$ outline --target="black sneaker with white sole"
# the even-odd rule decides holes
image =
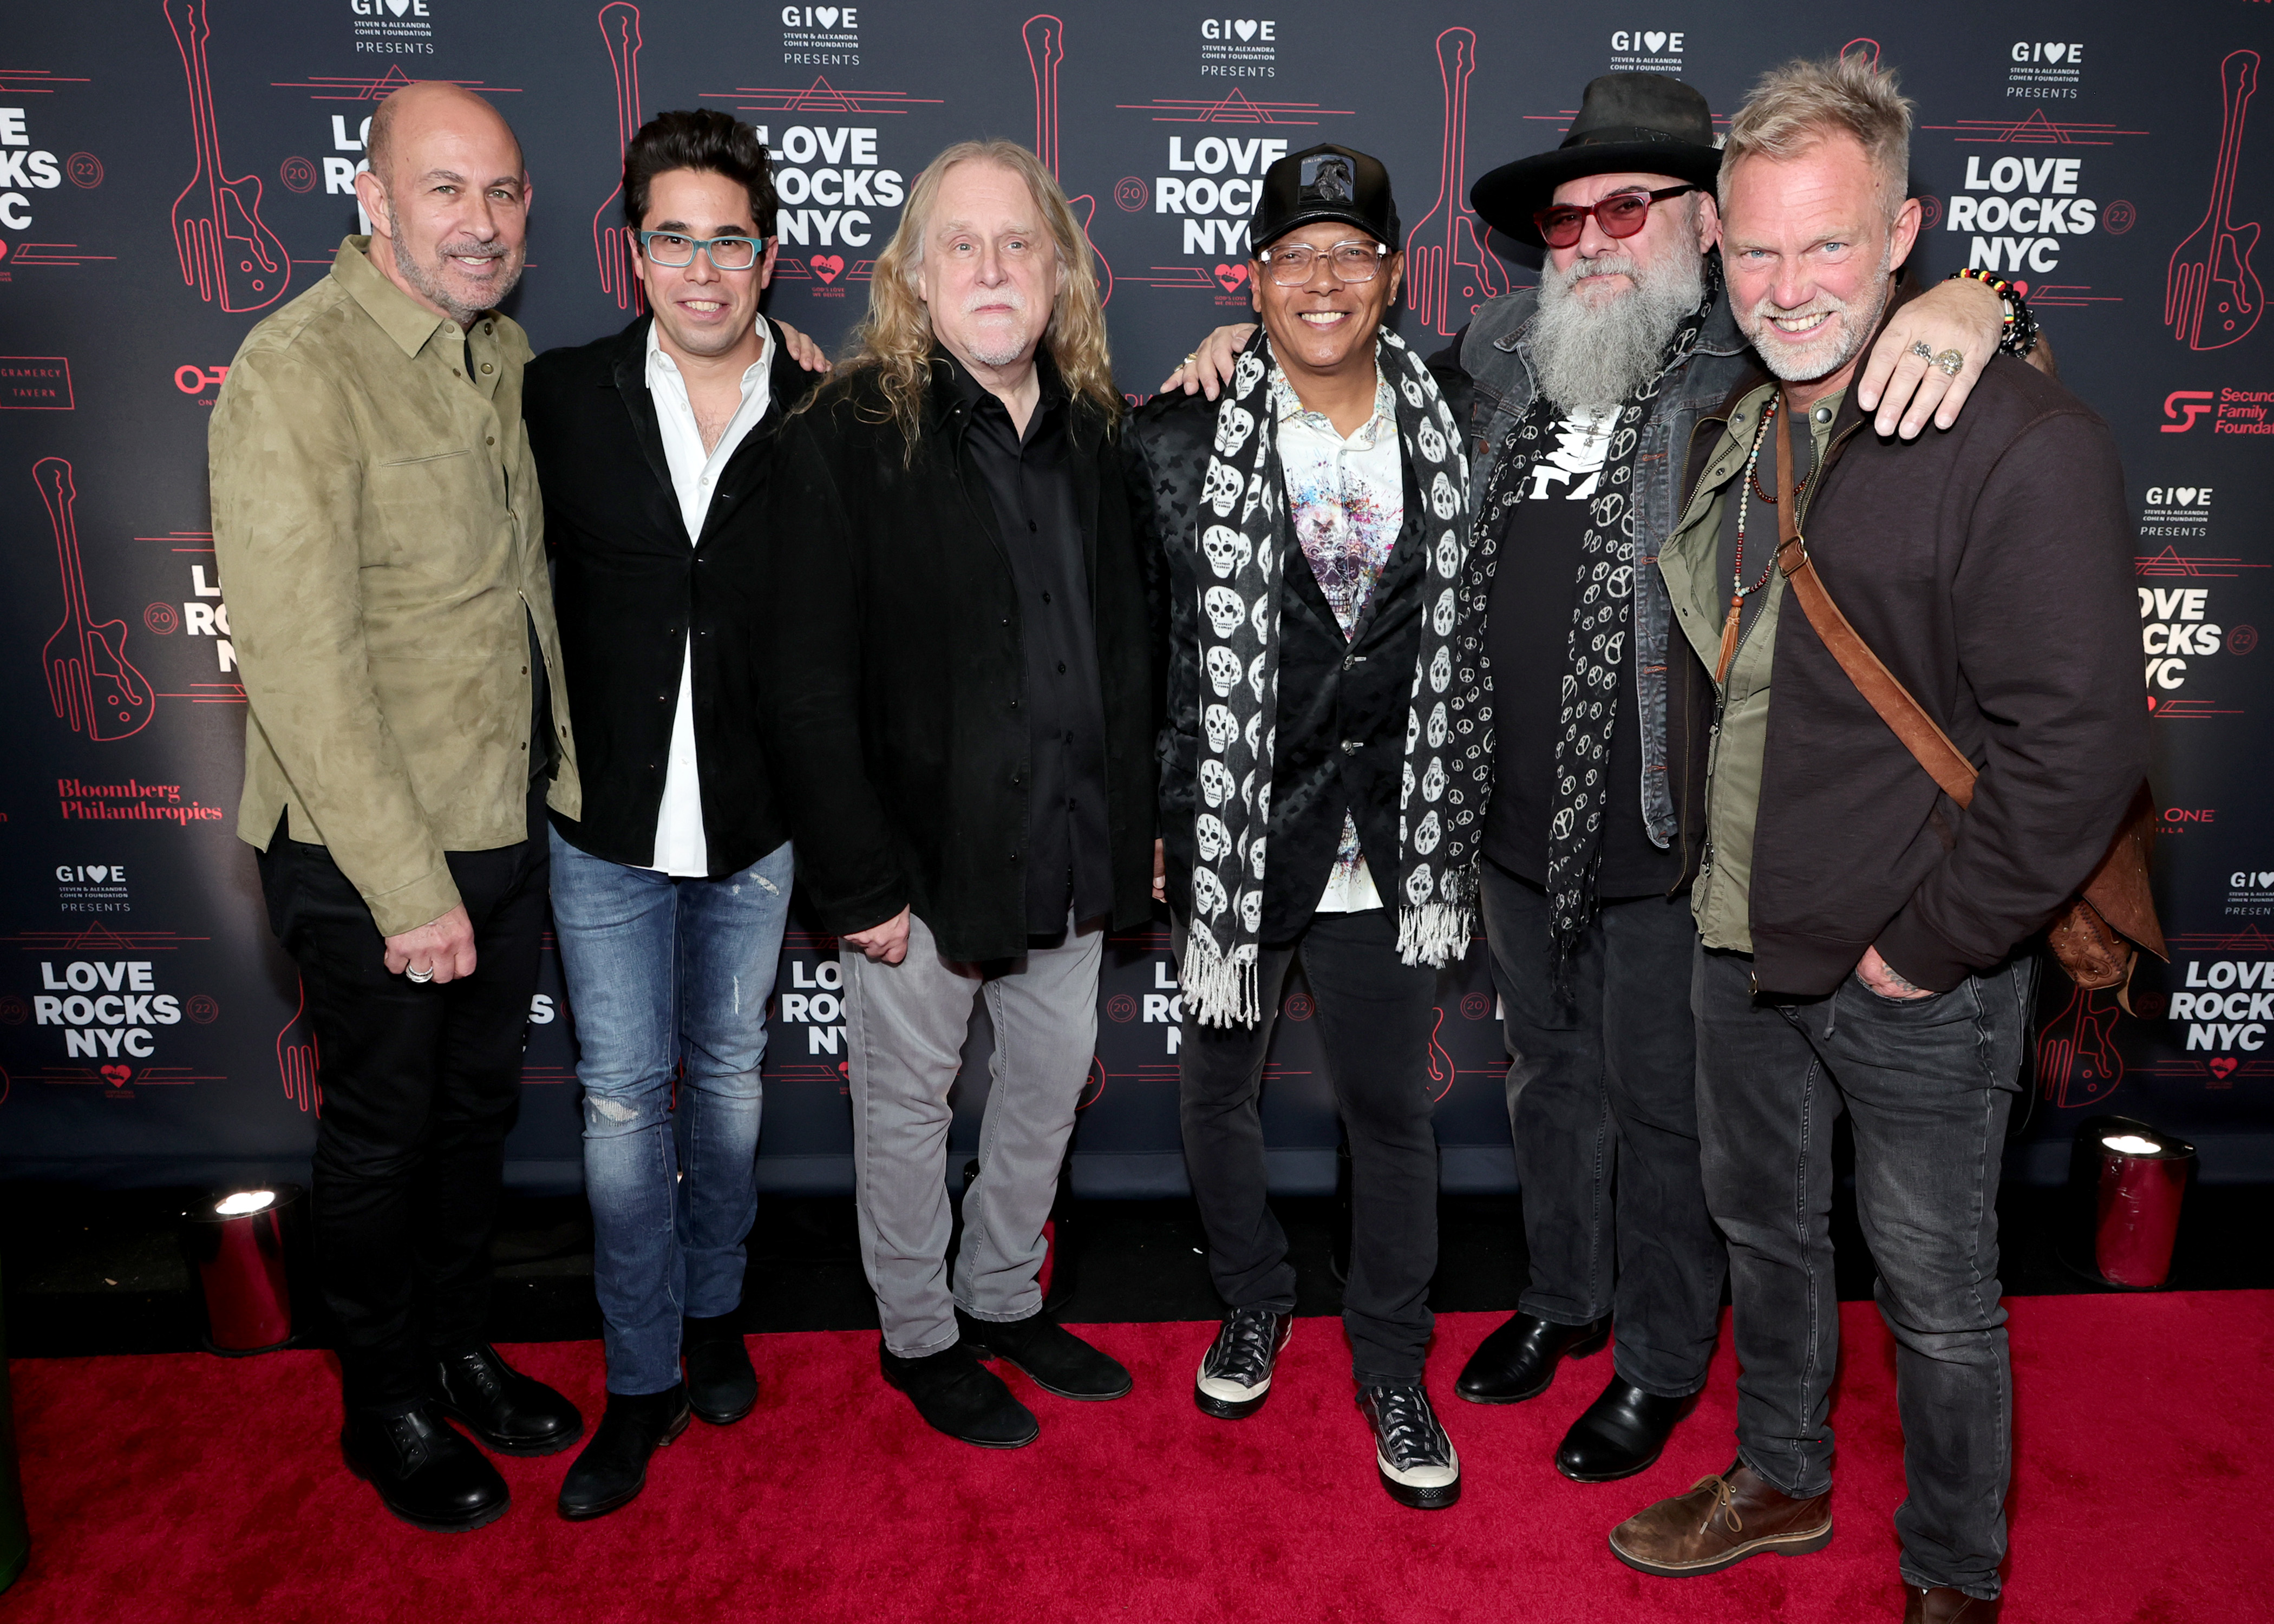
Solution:
[[[1460,1469],[1457,1452],[1438,1420],[1424,1387],[1419,1381],[1367,1385],[1360,1388],[1357,1401],[1372,1425],[1376,1443],[1378,1471],[1385,1491],[1398,1503],[1418,1509],[1432,1510],[1450,1507],[1460,1496]]]
[[[1200,1365],[1193,1395],[1201,1411],[1216,1418],[1239,1419],[1255,1414],[1268,1397],[1276,1358],[1291,1335],[1292,1314],[1260,1306],[1231,1310]]]

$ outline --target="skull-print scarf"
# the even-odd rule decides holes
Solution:
[[[1630,632],[1636,559],[1633,475],[1641,428],[1665,378],[1689,359],[1718,291],[1710,267],[1705,297],[1669,338],[1659,366],[1638,385],[1606,428],[1612,438],[1599,472],[1582,541],[1557,724],[1546,886],[1557,953],[1556,988],[1566,991],[1564,967],[1595,912],[1612,733],[1619,710],[1617,687]],[[1498,536],[1507,509],[1521,500],[1523,479],[1555,442],[1555,428],[1570,414],[1541,393],[1510,434],[1478,506],[1480,536]]]
[[[1186,1007],[1207,1025],[1253,1024],[1261,1017],[1257,976],[1276,733],[1280,573],[1290,526],[1269,388],[1276,364],[1261,329],[1244,350],[1220,406],[1193,544],[1199,551],[1201,691],[1190,938],[1181,973]],[[1482,657],[1482,611],[1491,572],[1470,570],[1471,508],[1464,440],[1427,368],[1393,333],[1377,335],[1376,365],[1394,386],[1400,443],[1420,490],[1427,535],[1425,614],[1406,729],[1396,871],[1399,948],[1404,962],[1442,965],[1465,951],[1472,929],[1477,856],[1492,763],[1489,678]]]

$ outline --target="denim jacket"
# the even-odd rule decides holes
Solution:
[[[1634,669],[1642,762],[1641,805],[1650,838],[1662,848],[1671,846],[1679,824],[1668,769],[1668,653],[1671,612],[1669,595],[1657,567],[1659,550],[1680,521],[1690,440],[1698,416],[1723,403],[1758,371],[1723,293],[1718,293],[1697,346],[1673,382],[1662,386],[1643,429],[1636,462],[1637,543]],[[1473,383],[1472,468],[1472,488],[1483,491],[1508,437],[1532,404],[1537,387],[1525,336],[1537,304],[1537,291],[1526,289],[1487,301],[1453,345],[1454,359]]]

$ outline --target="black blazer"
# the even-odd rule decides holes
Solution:
[[[671,483],[655,408],[644,380],[649,317],[639,318],[614,336],[538,356],[526,369],[523,409],[542,489],[568,695],[586,789],[580,819],[553,816],[562,837],[583,851],[627,866],[651,864],[688,632],[693,628],[694,722],[710,872],[714,878],[745,868],[789,837],[760,742],[757,683],[764,613],[763,500],[785,415],[814,385],[775,337],[768,409],[724,467],[700,538],[689,538]]]
[[[1404,738],[1421,631],[1427,538],[1423,500],[1409,460],[1404,467],[1405,523],[1352,634],[1346,640],[1289,524],[1282,538],[1278,698],[1261,938],[1268,943],[1291,940],[1311,921],[1329,874],[1346,813],[1354,819],[1374,883],[1385,904],[1394,907]],[[1201,395],[1158,395],[1138,411],[1130,428],[1132,472],[1143,489],[1148,540],[1168,601],[1167,713],[1159,738],[1160,796],[1169,901],[1181,913],[1189,908],[1200,710],[1198,509],[1219,404]]]
[[[769,729],[797,849],[800,886],[827,931],[869,929],[910,906],[951,959],[987,961],[1027,951],[1025,843],[1031,781],[1019,607],[1009,558],[965,444],[968,418],[941,365],[936,368],[912,464],[871,372],[835,382],[782,432],[769,516],[776,538]],[[1155,786],[1150,750],[1157,708],[1146,590],[1118,439],[1095,411],[1077,401],[1071,412],[1071,449],[1099,659],[1114,926],[1129,926],[1149,917]]]

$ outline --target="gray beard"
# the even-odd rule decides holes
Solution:
[[[1623,255],[1594,261],[1595,267],[1623,269],[1635,279],[1634,288],[1606,306],[1596,308],[1580,301],[1573,289],[1587,274],[1588,261],[1576,260],[1566,274],[1544,266],[1537,309],[1526,338],[1542,394],[1566,412],[1617,405],[1653,373],[1680,323],[1698,307],[1706,294],[1703,255],[1687,252],[1645,270]]]

